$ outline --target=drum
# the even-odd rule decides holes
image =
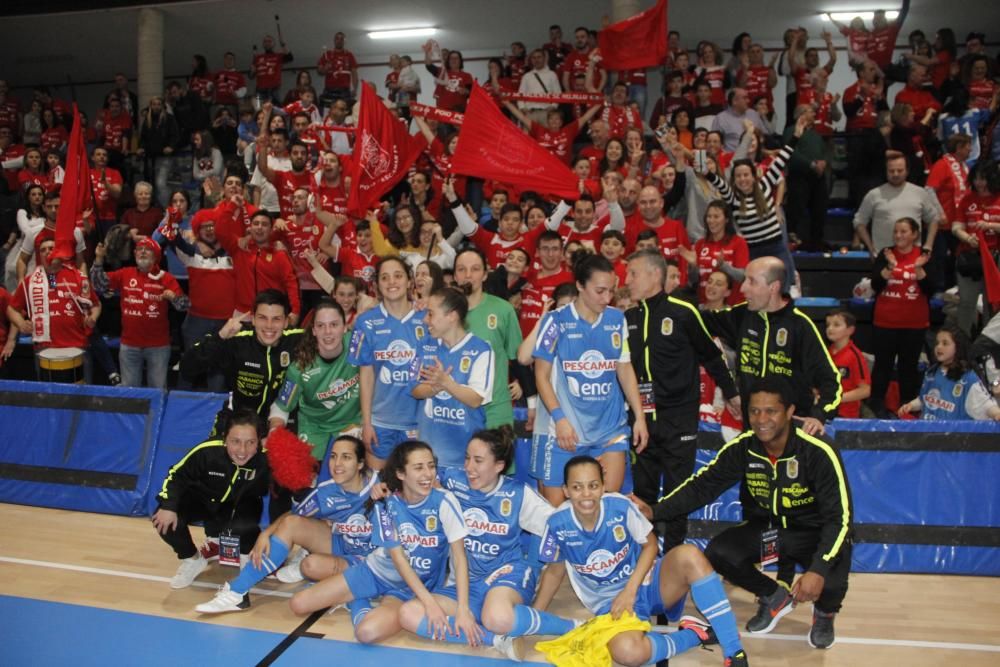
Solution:
[[[84,384],[84,350],[77,348],[47,348],[37,352],[39,367],[40,381],[61,383]]]

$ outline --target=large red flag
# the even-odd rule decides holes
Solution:
[[[1000,270],[990,251],[984,232],[981,230],[976,230],[976,234],[979,242],[979,249],[983,270],[984,295],[985,299],[991,306],[994,312],[1000,310]]]
[[[82,130],[80,117],[76,104],[73,104],[73,125],[68,143],[63,184],[60,191],[60,205],[56,222],[55,236],[56,244],[53,256],[67,260],[74,258],[76,245],[74,235],[77,223],[81,218],[84,210],[93,207],[91,186],[90,169]]]
[[[358,217],[364,217],[368,209],[400,180],[427,145],[423,135],[411,136],[406,125],[391,113],[376,94],[371,84],[363,83],[358,125],[355,135],[351,187],[348,203],[349,212]]]
[[[452,158],[452,169],[457,173],[495,180],[544,194],[550,194],[574,200],[579,196],[578,178],[565,164],[542,147],[505,117],[490,97],[479,85],[475,84],[472,89],[462,126],[456,151]]]
[[[619,70],[640,69],[661,65],[665,62],[668,51],[667,42],[667,0],[658,0],[655,6],[638,14],[608,26],[598,32],[598,43],[602,59],[602,66],[608,70]]]

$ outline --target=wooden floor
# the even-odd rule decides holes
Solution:
[[[218,585],[235,575],[235,570],[212,565],[189,590],[172,591],[167,583],[178,563],[169,548],[157,538],[148,520],[0,504],[0,594],[25,597],[289,634],[301,621],[287,608],[287,597],[300,586],[267,581],[260,586],[274,595],[253,595],[253,606],[248,612],[205,618],[193,613],[193,606],[210,598]],[[784,618],[774,633],[765,637],[743,636],[752,665],[809,667],[814,666],[865,667],[869,665],[928,666],[993,665],[1000,661],[1000,578],[857,574],[852,576],[845,607],[837,620],[838,645],[827,651],[812,650],[805,641],[811,610],[806,605]],[[350,640],[353,634],[345,611],[337,611],[321,619],[309,630],[333,639]],[[553,611],[568,616],[587,617],[566,583],[555,600]],[[721,664],[721,653],[695,650],[670,662],[677,667]],[[754,613],[753,599],[747,592],[727,588],[740,626]],[[459,653],[471,649],[430,644],[404,633],[390,643],[401,647]],[[528,659],[544,662],[536,651]]]

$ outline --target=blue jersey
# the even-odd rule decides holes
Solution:
[[[600,514],[593,532],[585,530],[578,521],[569,502],[564,502],[549,518],[540,546],[539,559],[544,562],[565,562],[571,584],[582,603],[593,613],[605,606],[622,590],[633,572],[642,547],[648,539],[652,526],[629,499],[617,493],[605,493],[601,500]]]
[[[947,143],[948,138],[955,134],[966,134],[972,138],[972,147],[967,163],[970,168],[975,165],[980,156],[981,148],[979,136],[981,128],[989,121],[990,113],[988,109],[969,109],[961,116],[953,116],[947,113],[941,116],[939,122],[939,133],[942,143]]]
[[[355,366],[373,366],[375,382],[371,413],[373,425],[394,430],[408,430],[416,427],[417,402],[410,394],[418,378],[418,349],[426,335],[426,328],[423,322],[424,312],[411,311],[400,320],[394,317],[381,305],[357,317],[352,337],[348,361]]]
[[[461,466],[464,462],[466,446],[472,434],[485,427],[485,404],[489,402],[493,394],[494,356],[489,344],[469,332],[462,340],[450,349],[439,339],[426,339],[420,349],[420,364],[432,366],[436,358],[447,371],[457,384],[469,387],[484,399],[479,408],[471,408],[444,390],[424,400],[418,412],[417,423],[419,438],[431,444],[440,466]]]
[[[376,503],[372,542],[377,547],[366,559],[366,564],[375,576],[392,585],[399,587],[406,585],[392,561],[389,550],[401,545],[407,553],[411,567],[427,588],[431,589],[443,584],[446,578],[450,544],[467,536],[468,532],[465,526],[458,501],[450,492],[433,488],[428,497],[418,504],[410,506],[398,495],[389,496],[384,503]]]
[[[989,406],[996,404],[974,370],[968,370],[958,382],[948,378],[945,369],[935,366],[925,374],[919,397],[923,407],[921,417],[925,420],[966,420],[987,418],[986,412]]]
[[[623,312],[607,307],[593,324],[581,318],[572,303],[547,314],[542,321],[532,356],[552,364],[551,381],[561,408],[575,431],[582,446],[603,445],[620,434],[627,424],[624,396],[617,375],[618,364],[630,362],[627,331]],[[535,422],[535,432],[555,435],[555,424],[540,401]]]
[[[364,507],[369,498],[372,488],[379,480],[378,475],[371,475],[364,483],[362,489],[356,493],[346,491],[332,480],[322,482],[293,509],[294,513],[306,517],[321,519],[331,522],[333,534],[333,554],[348,556],[353,555],[364,556],[372,552],[374,548],[371,541],[372,525]]]
[[[462,510],[468,535],[465,539],[465,545],[469,560],[469,572],[470,580],[484,579],[496,571],[498,567],[524,558],[521,541],[522,530],[540,537],[544,532],[547,519],[555,509],[534,490],[523,483],[501,475],[494,489],[486,492],[471,489],[465,471],[455,468],[440,468],[439,475],[442,486],[452,492],[458,500]]]

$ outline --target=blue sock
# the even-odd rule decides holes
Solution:
[[[656,632],[647,632],[646,636],[650,641],[652,648],[649,664],[655,664],[660,661],[668,659],[700,645],[700,640],[695,632],[688,630],[681,630],[670,634],[664,634]]]
[[[444,639],[447,643],[468,644],[468,640],[464,632],[459,631],[457,635],[450,633],[446,634]],[[420,622],[416,631],[417,635],[428,639],[432,639],[432,637],[427,618],[425,616]],[[482,639],[482,643],[488,646],[492,645],[495,634],[483,628],[481,628],[483,634]],[[455,617],[450,616],[446,617],[451,628],[454,628]]]
[[[512,628],[508,635],[514,637],[529,635],[549,635],[560,636],[574,629],[575,625],[572,621],[564,619],[549,613],[537,610],[526,605],[520,604],[514,606],[514,620]]]
[[[729,657],[742,650],[739,634],[736,623],[729,601],[725,594],[721,580],[714,572],[691,584],[691,591],[692,597],[697,607],[714,628],[725,657]]]
[[[288,556],[289,546],[272,534],[270,538],[270,551],[266,557],[262,557],[260,567],[255,566],[252,561],[248,561],[239,574],[229,585],[231,590],[237,593],[246,594],[253,586],[261,581],[269,574],[278,569]]]
[[[347,603],[347,608],[350,614],[353,627],[357,628],[359,624],[368,613],[372,611],[372,603],[370,598],[354,599]]]

